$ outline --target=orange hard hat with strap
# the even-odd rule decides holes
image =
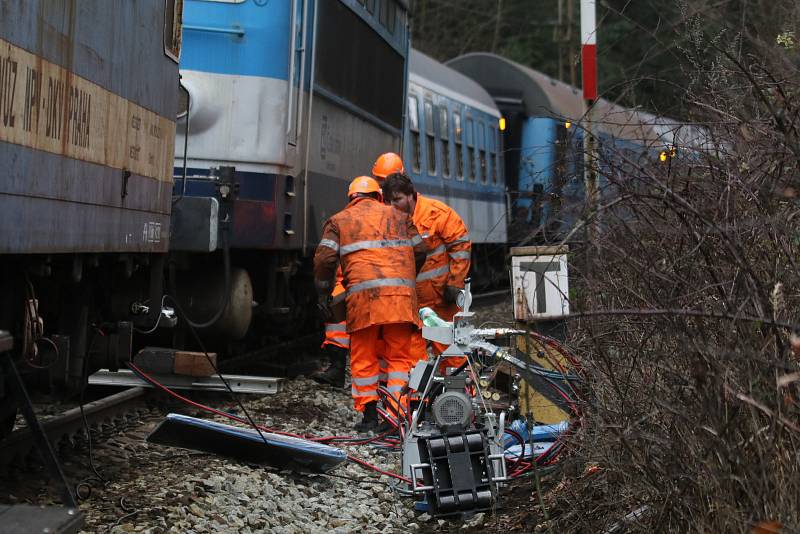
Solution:
[[[356,194],[361,193],[367,194],[372,193],[381,193],[381,187],[375,179],[367,176],[358,176],[350,183],[348,191],[348,198],[349,198]]]
[[[400,173],[404,172],[404,166],[402,160],[399,155],[393,152],[388,152],[379,156],[375,162],[371,173],[378,179],[384,179],[390,175],[396,173]]]

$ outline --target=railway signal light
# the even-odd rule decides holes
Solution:
[[[505,131],[506,127],[506,120],[504,117],[500,117],[498,121],[498,126],[500,131]]]
[[[666,162],[667,160],[675,157],[677,153],[677,148],[673,146],[659,152],[659,160],[662,162]]]

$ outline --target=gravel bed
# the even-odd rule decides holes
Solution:
[[[131,532],[174,533],[228,532],[232,533],[391,532],[414,528],[414,515],[410,500],[400,497],[391,490],[389,477],[369,471],[349,462],[340,466],[328,475],[303,474],[250,465],[225,458],[151,444],[142,439],[128,441],[121,458],[115,440],[107,441],[95,451],[95,461],[102,473],[105,462],[127,462],[128,469],[119,469],[112,482],[95,490],[95,494],[80,505],[87,517],[86,532]],[[259,398],[242,396],[246,409],[257,423],[285,431],[323,436],[347,434],[360,417],[352,408],[352,403],[346,391],[322,387],[303,377],[284,382],[283,392]],[[370,446],[345,447],[350,452],[385,470],[398,471],[398,456]],[[150,422],[139,433],[143,438],[158,422]],[[223,404],[220,408],[230,411],[238,409],[232,404]],[[105,453],[117,448],[116,459]],[[206,417],[204,413],[186,411],[190,415]],[[217,416],[207,418],[222,421]]]
[[[434,520],[427,514],[414,513],[411,499],[400,496],[391,489],[391,479],[349,462],[340,466],[328,475],[301,474],[254,466],[215,456],[197,454],[147,443],[143,440],[135,445],[135,455],[143,468],[129,471],[105,489],[108,494],[136,496],[122,503],[111,501],[114,506],[94,506],[91,501],[82,505],[87,514],[86,532],[173,532],[288,533],[333,532],[337,533],[471,530],[493,524],[481,513],[465,522]],[[352,407],[349,391],[322,387],[307,378],[286,380],[280,393],[259,398],[241,396],[250,415],[260,424],[285,431],[322,436],[349,434],[360,416]],[[385,470],[399,472],[399,455],[369,446],[345,446],[347,451]],[[477,307],[476,324],[489,321],[507,326],[511,321],[511,304],[504,302]],[[192,415],[227,422],[216,416],[188,411]],[[227,404],[222,408],[238,412],[238,406]]]

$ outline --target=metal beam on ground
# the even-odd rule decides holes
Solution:
[[[150,374],[154,380],[171,389],[186,389],[202,391],[228,391],[220,376],[196,377],[178,375]],[[280,391],[282,380],[281,378],[240,375],[226,375],[221,375],[235,393],[266,394],[274,394]],[[101,369],[89,377],[89,385],[121,386],[120,387],[140,386],[153,387],[148,383],[141,379],[130,370],[121,370],[117,372]]]

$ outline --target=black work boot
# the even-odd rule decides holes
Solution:
[[[363,417],[361,422],[356,424],[354,430],[360,434],[365,434],[371,432],[377,432],[379,425],[377,410],[377,401],[373,401],[365,404],[365,409],[363,413]]]
[[[312,374],[311,378],[317,382],[323,384],[327,384],[337,388],[343,388],[344,386],[347,361],[347,350],[330,344],[325,346],[324,350],[330,362],[329,367],[323,371],[319,371]]]

